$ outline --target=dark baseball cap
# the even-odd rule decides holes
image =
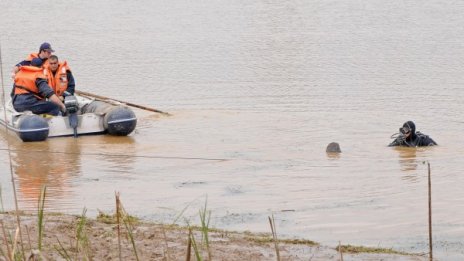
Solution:
[[[50,43],[46,42],[45,42],[41,44],[39,51],[46,50],[51,51],[49,52],[54,52],[54,51],[51,46]]]

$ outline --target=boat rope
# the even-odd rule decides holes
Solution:
[[[10,146],[10,136],[8,133],[7,121],[6,112],[6,100],[4,80],[3,66],[2,51],[2,43],[0,38],[0,79],[2,92],[1,101],[3,108],[3,118],[5,123],[6,139],[7,144],[8,148],[9,166],[10,173],[13,190],[15,205],[17,224],[19,230],[19,234],[21,246],[22,253],[26,253],[24,251],[21,224],[19,216],[19,212],[18,201],[15,182],[14,175]],[[25,260],[25,258],[22,259]]]
[[[56,154],[71,155],[94,156],[120,157],[129,158],[127,157],[138,158],[161,159],[169,159],[190,160],[194,160],[215,161],[228,161],[232,159],[220,158],[193,157],[171,156],[167,156],[145,155],[139,155],[121,154],[99,153],[87,153],[71,152],[59,151],[37,150],[22,150],[6,148],[0,148],[0,151],[4,151],[9,150],[9,152],[14,152],[37,153],[45,153]]]

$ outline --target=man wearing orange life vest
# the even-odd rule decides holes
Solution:
[[[49,65],[48,64],[48,59],[54,51],[49,43],[45,42],[41,44],[41,45],[38,53],[33,53],[29,54],[27,58],[14,66],[12,72],[12,77],[14,80],[15,74],[20,70],[18,69],[22,66],[27,66],[31,65],[31,62],[33,58],[39,58],[42,60],[43,66]]]
[[[33,58],[30,65],[21,66],[17,74],[15,75],[14,84],[13,106],[16,111],[20,112],[28,110],[32,111],[35,114],[44,114],[59,115],[60,111],[63,113],[66,112],[65,106],[47,83],[46,77],[44,76],[42,67],[42,59],[38,58]]]
[[[70,69],[66,61],[60,63],[57,55],[51,55],[48,60],[48,66],[45,66],[44,74],[47,78],[49,86],[54,90],[56,95],[63,101],[64,100],[64,96],[65,91],[74,96],[75,87],[75,83],[74,78]]]

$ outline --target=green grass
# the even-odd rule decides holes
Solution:
[[[87,219],[86,214],[87,210],[88,209],[84,208],[77,224],[75,237],[76,239],[76,260],[78,260],[78,256],[80,251],[83,253],[85,260],[91,260],[90,242],[89,241],[88,236],[85,229],[87,224]]]
[[[366,253],[387,254],[392,254],[407,255],[411,255],[408,253],[394,250],[391,248],[383,248],[371,247],[359,246],[345,245],[341,245],[341,251],[344,253]],[[338,246],[334,249],[338,251],[339,251],[339,247]]]
[[[120,222],[122,218],[122,221],[125,227],[129,238],[131,243],[134,254],[137,261],[139,260],[138,254],[134,237],[133,233],[134,227],[134,222],[137,221],[138,223],[138,219],[134,219],[134,218],[127,214],[121,201],[120,200],[120,196],[119,192],[115,192],[116,202],[116,212],[115,216],[118,227],[118,232],[119,250],[120,260],[121,258],[120,233],[119,222]]]
[[[211,211],[207,209],[207,200],[206,198],[204,208],[199,211],[200,220],[202,237],[204,241],[207,250],[208,256],[208,260],[212,260],[212,256],[210,246],[209,237],[208,232],[209,234],[209,224],[211,216]]]
[[[39,251],[42,250],[43,231],[44,229],[44,210],[45,206],[46,190],[46,186],[42,187],[38,203],[38,249]]]
[[[200,224],[196,226],[191,224],[185,219],[187,226],[180,226],[176,224],[157,224],[168,230],[187,230],[189,239],[191,242],[191,248],[194,250],[195,260],[212,260],[211,246],[215,241],[211,242],[210,233],[217,233],[216,236],[233,239],[234,237],[241,238],[253,243],[262,244],[271,244],[276,243],[315,246],[319,245],[317,242],[303,239],[277,239],[276,235],[269,233],[252,233],[248,231],[241,232],[210,228],[211,211],[207,209],[207,199],[204,205],[199,211]],[[88,227],[85,207],[75,227],[75,242],[71,242],[71,246],[65,242],[61,242],[57,239],[59,245],[55,245],[53,249],[42,245],[44,235],[46,187],[43,187],[38,201],[37,220],[38,242],[37,242],[39,250],[45,247],[47,251],[54,250],[65,260],[92,260],[91,249],[87,234]],[[139,218],[128,215],[121,203],[120,208],[120,220],[126,231],[126,236],[133,249],[133,259],[139,260],[134,232],[136,224],[143,223]],[[408,253],[387,248],[345,245],[342,245],[334,249],[346,253],[351,253],[356,254],[360,253],[383,254],[414,255],[412,253]],[[0,256],[5,260],[11,261],[16,260],[24,260],[25,254],[20,249],[21,245],[13,246],[12,242],[18,242],[8,231],[3,233],[3,238],[8,238],[7,242],[7,246],[11,246],[9,250],[14,253],[8,254],[8,249],[0,247]],[[107,224],[117,224],[117,214],[107,214],[100,211],[95,221]],[[47,213],[47,216],[63,215],[59,213]],[[8,213],[11,215],[16,215],[16,213]],[[151,221],[146,223],[156,224]],[[23,212],[21,215],[29,215]],[[166,240],[166,249],[168,249],[167,244]],[[1,238],[0,241],[6,241]],[[111,231],[107,233],[115,233]]]
[[[96,218],[97,221],[102,223],[109,224],[117,224],[117,214],[108,214],[103,212],[99,210],[99,212]],[[140,219],[134,216],[129,215],[126,213],[124,217],[126,220],[132,224],[138,224],[140,221]]]

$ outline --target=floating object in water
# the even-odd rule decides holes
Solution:
[[[326,149],[326,152],[329,153],[341,153],[340,145],[339,144],[335,142],[330,142],[332,143],[329,143]]]

